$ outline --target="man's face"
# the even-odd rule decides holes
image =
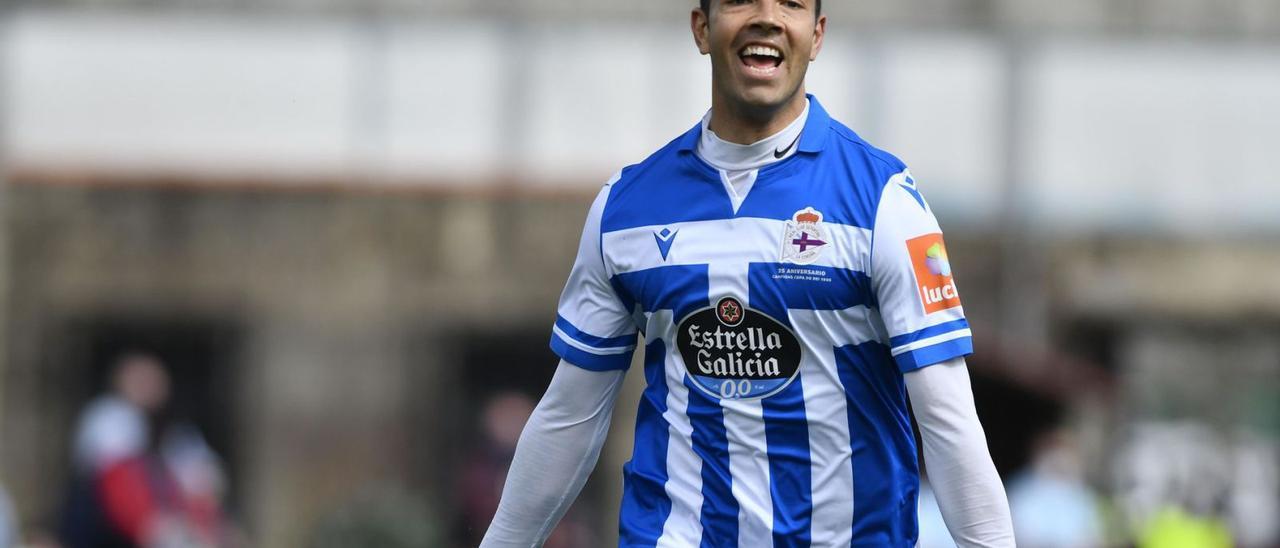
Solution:
[[[741,108],[766,110],[779,108],[796,97],[802,86],[809,63],[816,58],[821,48],[826,22],[825,16],[815,17],[816,0],[712,0],[709,14],[695,8],[692,15],[692,30],[700,52],[711,57],[714,93]]]

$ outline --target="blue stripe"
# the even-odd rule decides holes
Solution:
[[[767,313],[780,321],[785,321],[788,310],[796,309],[811,310],[842,310],[856,306],[876,306],[869,276],[862,272],[841,268],[808,265],[804,266],[784,263],[752,263],[749,267],[750,306]],[[820,272],[821,276],[796,273],[797,271]]]
[[[773,505],[773,545],[781,547],[808,546],[811,541],[812,519],[812,486],[808,423],[803,393],[803,378],[798,376],[788,387],[778,394],[761,400],[770,472],[770,492]],[[826,272],[831,281],[780,280],[774,277],[779,267],[792,268],[797,265],[765,264],[751,264],[749,275],[750,306],[769,315],[791,328],[788,309],[842,309],[865,303],[870,292],[868,279],[862,273],[844,269],[803,266]]]
[[[638,304],[645,313],[668,309],[673,311],[676,322],[691,312],[710,306],[707,265],[678,265],[666,266],[615,275],[611,281],[627,309],[632,309]]]
[[[623,466],[624,483],[619,524],[620,531],[619,546],[656,546],[673,504],[665,492],[665,484],[670,479],[666,466],[669,436],[669,425],[663,416],[667,409],[666,401],[668,393],[665,376],[665,364],[666,344],[661,340],[656,340],[645,346],[645,375],[647,386],[640,400],[636,419],[633,458]]]
[[[811,467],[808,427],[801,376],[796,378],[788,387],[778,394],[762,400],[770,479],[770,492],[773,505],[773,546],[778,547],[808,547],[811,541],[812,515],[813,509]]]
[[[585,332],[579,329],[558,313],[555,325],[560,328],[563,332],[579,342],[589,346],[604,349],[634,346],[637,341],[637,335],[634,333],[610,338],[598,337]]]
[[[895,348],[920,340],[954,331],[971,328],[966,319],[962,318],[960,319],[951,321],[927,327],[917,331],[910,333],[893,337],[890,340],[890,345]]]
[[[734,212],[731,203],[716,171],[699,163],[679,159],[673,146],[660,151],[645,162],[623,170],[621,179],[614,184],[602,215],[601,224],[602,233],[643,226],[661,226],[677,223],[734,218]]]
[[[852,455],[851,460],[854,490],[853,546],[913,546],[917,538],[917,499],[919,484],[915,439],[908,412],[904,378],[895,366],[887,347],[877,342],[835,348],[837,371],[846,394]]]
[[[966,336],[929,346],[902,353],[895,356],[900,371],[904,373],[942,362],[956,357],[965,356],[973,353],[972,338]]]
[[[721,406],[693,385],[686,375],[684,380],[689,396],[687,415],[692,425],[692,447],[703,463],[701,472],[703,503],[701,510],[701,523],[703,531],[701,547],[712,548],[738,546],[738,520],[739,506],[731,491],[732,480],[730,465],[727,435]]]
[[[553,332],[550,342],[550,346],[554,353],[564,360],[574,365],[588,370],[597,371],[624,370],[629,367],[634,350],[631,350],[617,354],[601,355],[586,352],[574,347]]]

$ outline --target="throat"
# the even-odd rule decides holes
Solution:
[[[775,135],[798,121],[802,124],[808,112],[809,102],[802,85],[795,93],[793,98],[786,100],[783,104],[774,106],[747,104],[740,100],[732,99],[733,94],[718,91],[713,93],[711,110],[707,127],[711,128],[720,138],[732,143],[744,145],[755,143]]]
[[[775,162],[783,160],[796,153],[809,109],[807,99],[801,111],[785,125],[775,132],[749,144],[740,144],[724,139],[713,125],[714,114],[710,113],[703,119],[702,134],[698,144],[698,154],[708,163],[717,169],[733,172],[759,169]]]

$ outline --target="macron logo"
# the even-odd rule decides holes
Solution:
[[[661,232],[655,232],[654,234],[655,240],[663,260],[666,261],[671,247],[679,231],[672,231],[668,228],[664,228]]]
[[[903,171],[904,182],[900,182],[899,186],[911,195],[920,206],[927,212],[928,208],[916,185],[914,178],[907,171]]]

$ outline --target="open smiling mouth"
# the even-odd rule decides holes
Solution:
[[[784,57],[780,50],[771,46],[759,45],[747,45],[739,51],[739,56],[744,65],[752,72],[763,75],[771,74],[782,64]]]

